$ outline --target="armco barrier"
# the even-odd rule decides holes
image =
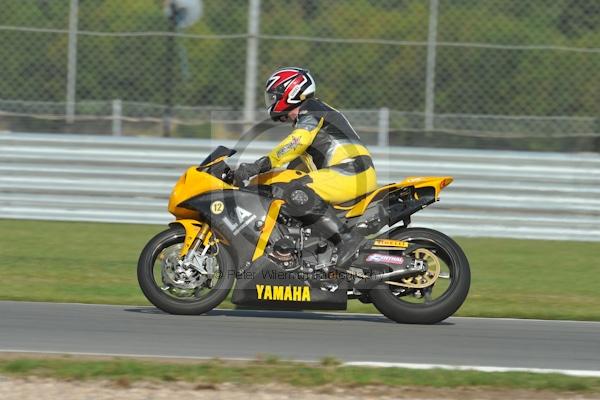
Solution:
[[[571,240],[600,241],[600,155],[413,148],[379,148],[372,149],[380,183],[395,181],[407,176],[452,175],[456,181],[442,192],[441,201],[415,215],[413,225],[430,227],[457,236],[479,236]],[[231,141],[41,134],[28,134],[0,132],[0,218],[164,224],[172,219],[166,210],[168,195],[177,178],[187,166],[197,164],[217,143],[232,147],[237,143]],[[265,154],[275,143],[255,142],[238,159],[248,161]]]

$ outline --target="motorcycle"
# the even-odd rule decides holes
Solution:
[[[258,175],[245,188],[233,185],[233,171],[226,162],[236,151],[219,145],[199,166],[190,167],[178,180],[170,196],[168,210],[176,219],[168,228],[151,239],[141,252],[137,272],[140,287],[147,299],[154,305],[167,313],[193,315],[206,313],[222,303],[233,287],[231,301],[238,306],[298,310],[311,309],[346,310],[348,299],[357,299],[364,303],[371,303],[386,317],[400,323],[432,324],[442,321],[456,312],[466,299],[470,284],[470,268],[465,254],[456,242],[442,233],[431,229],[410,227],[411,215],[439,200],[440,192],[453,181],[452,177],[410,177],[401,182],[389,184],[347,203],[330,205],[347,226],[364,236],[365,242],[357,251],[351,266],[344,271],[336,269],[337,247],[316,229],[312,229],[287,213],[285,201],[275,196],[273,188],[302,176],[305,172],[289,169],[274,171]]]

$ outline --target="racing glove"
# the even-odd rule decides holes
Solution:
[[[267,172],[272,168],[271,163],[268,157],[262,157],[252,163],[243,163],[239,165],[234,174],[234,185],[242,187],[245,186],[244,182],[248,180],[252,177],[261,173]]]

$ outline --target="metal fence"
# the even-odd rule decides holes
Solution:
[[[396,149],[372,147],[380,185],[400,180],[407,176],[452,175],[456,181],[441,193],[441,201],[416,214],[413,219],[414,225],[438,229],[448,234],[460,236],[527,238],[561,240],[600,241],[600,155],[443,149]],[[234,147],[235,142],[183,139],[87,136],[83,135],[41,135],[0,133],[0,218],[118,222],[163,224],[173,220],[166,210],[169,193],[177,179],[188,166],[199,163],[210,150],[218,144]],[[241,155],[241,161],[249,161],[267,152],[275,143],[255,142]]]
[[[306,0],[293,2],[282,0],[3,0],[0,12],[0,129],[19,131],[78,132],[125,135],[143,134],[206,137],[212,135],[211,116],[215,110],[228,110],[237,124],[228,124],[228,132],[238,131],[248,122],[264,118],[261,92],[265,78],[276,67],[295,64],[309,68],[318,81],[318,95],[333,105],[348,112],[348,117],[375,144],[508,148],[540,150],[600,150],[600,17],[600,3],[593,0]]]

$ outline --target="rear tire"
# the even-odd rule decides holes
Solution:
[[[222,274],[214,288],[210,290],[206,297],[194,301],[177,299],[168,295],[158,286],[154,276],[154,265],[159,254],[166,248],[183,242],[185,237],[185,230],[180,226],[175,226],[158,234],[149,241],[142,251],[139,258],[137,273],[139,285],[146,298],[155,306],[168,313],[182,315],[198,315],[208,312],[220,304],[227,296],[235,281],[235,269],[230,255],[225,247],[221,245],[216,256]]]
[[[439,298],[429,303],[417,304],[404,301],[392,292],[391,286],[383,282],[371,290],[369,294],[375,307],[385,316],[399,323],[422,324],[433,324],[442,321],[455,313],[466,299],[470,285],[470,269],[468,261],[464,253],[458,244],[449,237],[437,231],[424,228],[409,228],[392,233],[388,238],[403,241],[435,244],[438,248],[440,258],[443,257],[450,270],[451,280],[449,287]]]

